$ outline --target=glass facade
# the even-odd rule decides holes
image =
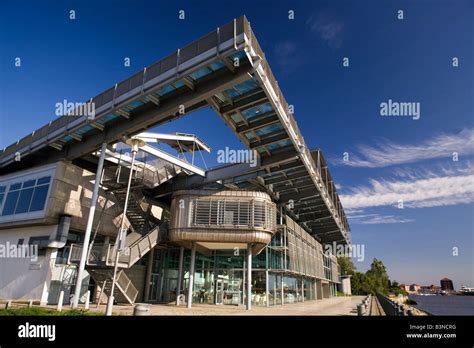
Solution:
[[[289,255],[284,256],[289,250],[282,245],[284,237],[280,234],[276,234],[267,248],[258,255],[252,257],[252,304],[258,306],[274,305],[289,304],[317,299],[316,278],[290,271],[287,267],[290,259]],[[246,304],[246,290],[247,284],[246,275],[246,250],[211,250],[207,256],[196,252],[193,294],[193,303],[240,305]],[[179,259],[180,249],[176,247],[168,249],[155,249],[149,293],[149,297],[146,301],[163,303],[175,301],[178,289]],[[183,277],[181,293],[187,296],[188,291],[191,250],[184,250]],[[265,295],[268,287],[268,297]],[[287,261],[285,267],[285,256]],[[336,294],[331,291],[332,295]]]

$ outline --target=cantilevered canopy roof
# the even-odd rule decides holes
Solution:
[[[236,134],[246,147],[257,152],[266,174],[259,176],[258,184],[267,190],[275,192],[277,201],[285,205],[292,201],[294,213],[314,235],[325,236],[324,240],[349,243],[347,220],[326,164],[320,151],[310,152],[255,36],[247,19],[243,16],[223,26],[106,90],[88,101],[95,104],[96,113],[94,118],[71,116],[63,116],[4,149],[0,154],[0,173],[7,173],[40,163],[65,159],[84,164],[103,142],[112,144],[183,115],[183,106],[186,114],[210,105]],[[252,185],[256,182],[239,182],[236,186]],[[16,153],[21,153],[21,161],[15,161]],[[215,172],[208,175],[220,181]]]

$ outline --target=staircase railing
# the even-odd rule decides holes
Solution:
[[[160,239],[160,229],[158,225],[148,233],[135,241],[124,250],[120,252],[119,259],[119,267],[126,268],[130,268],[134,264],[150,250],[157,245]],[[107,244],[109,245],[99,244],[94,244],[90,250],[87,260],[87,265],[94,266],[103,265],[110,266],[114,266],[116,251],[115,244]],[[71,244],[70,252],[68,260],[68,263],[76,263],[80,261],[82,249],[82,245],[78,244]]]
[[[119,273],[118,271],[117,277],[116,284],[119,289],[127,298],[127,299],[130,303],[134,303],[138,294],[138,291],[131,281],[122,269]]]

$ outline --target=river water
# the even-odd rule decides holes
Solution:
[[[474,296],[459,296],[455,295],[449,296],[435,295],[431,296],[409,295],[409,298],[413,300],[418,304],[413,306],[415,307],[428,312],[434,315],[474,315]]]

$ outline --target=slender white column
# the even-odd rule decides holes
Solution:
[[[192,306],[192,301],[193,289],[194,281],[195,263],[196,249],[196,245],[194,242],[192,248],[191,252],[190,269],[189,276],[188,293],[187,304],[187,308],[191,308]]]
[[[252,299],[251,294],[252,274],[252,245],[253,244],[249,243],[247,249],[247,289],[246,308],[247,310],[251,310],[251,301]]]
[[[176,305],[178,305],[180,304],[178,300],[181,293],[182,283],[183,274],[184,254],[184,247],[181,246],[180,248],[179,263],[178,278],[177,282],[176,297]]]
[[[138,141],[132,144],[132,158],[131,162],[129,178],[127,188],[121,224],[116,241],[115,246],[115,259],[113,277],[111,289],[109,299],[107,304],[106,313],[107,316],[111,316],[113,307],[114,293],[116,282],[118,267],[120,252],[119,248],[123,232],[125,225],[126,214],[128,207],[128,202],[130,193],[131,183],[133,176],[134,164],[136,155],[138,151]]]
[[[79,303],[80,293],[82,286],[82,281],[84,276],[86,260],[88,254],[88,250],[94,217],[95,213],[98,194],[105,156],[107,143],[103,143],[101,147],[101,152],[96,173],[94,186],[93,193],[91,200],[91,204],[89,212],[88,217],[84,239],[79,267],[77,273],[77,277],[73,300],[72,308],[77,308]]]

